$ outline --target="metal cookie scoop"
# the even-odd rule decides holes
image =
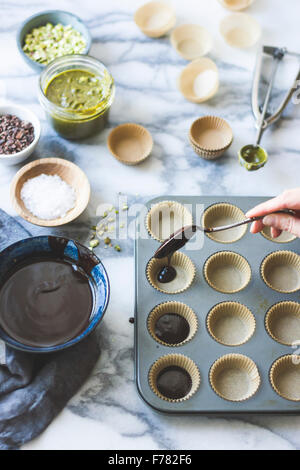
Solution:
[[[278,107],[273,114],[268,113],[268,107],[272,93],[276,73],[280,63],[285,56],[288,55],[300,58],[300,54],[289,52],[284,48],[279,48],[268,46],[263,46],[261,51],[259,52],[255,70],[252,92],[252,105],[253,113],[256,119],[257,134],[255,145],[247,145],[241,148],[238,155],[240,163],[249,171],[256,170],[264,166],[268,159],[268,154],[260,145],[261,138],[266,128],[275,122],[280,118],[283,111],[292,97],[296,87],[295,82],[300,79],[300,66],[292,86],[285,96],[282,102]],[[259,88],[261,79],[264,55],[268,55],[272,57],[273,61],[271,74],[263,106],[260,108],[258,101]]]
[[[239,222],[224,226],[213,227],[207,228],[196,225],[191,225],[183,227],[179,229],[171,235],[168,239],[163,242],[159,248],[155,251],[154,257],[159,259],[171,256],[173,253],[183,247],[195,234],[197,230],[199,230],[205,233],[209,233],[223,231],[256,221],[261,220],[267,215],[281,213],[295,215],[295,211],[288,209],[274,211],[273,212],[259,216],[247,218]]]

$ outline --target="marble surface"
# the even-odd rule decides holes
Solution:
[[[210,29],[214,36],[214,48],[210,55],[217,63],[220,70],[220,88],[216,97],[203,105],[195,105],[184,100],[176,88],[177,76],[186,63],[171,47],[168,38],[152,40],[144,36],[133,23],[133,12],[143,2],[139,0],[99,2],[95,0],[23,1],[2,2],[1,9],[6,19],[1,24],[0,98],[26,105],[36,112],[42,123],[42,136],[33,158],[60,156],[75,162],[85,170],[91,183],[92,195],[88,209],[76,223],[53,231],[88,241],[90,225],[94,223],[97,206],[102,203],[118,204],[119,192],[128,197],[130,206],[161,194],[206,194],[273,195],[287,188],[299,185],[299,157],[300,153],[299,126],[300,121],[299,106],[289,105],[282,121],[266,132],[263,142],[270,155],[270,161],[264,169],[249,174],[237,164],[236,153],[240,146],[253,141],[255,132],[250,106],[250,92],[256,48],[246,51],[234,50],[224,43],[218,31],[218,23],[227,13],[216,0],[170,1],[176,9],[179,23],[196,22]],[[133,241],[121,239],[122,253],[97,248],[96,252],[103,259],[111,280],[112,292],[109,308],[99,331],[102,353],[92,376],[66,408],[40,437],[24,446],[25,449],[295,449],[300,447],[300,417],[252,417],[241,419],[220,419],[204,417],[177,417],[156,415],[139,397],[133,380],[133,326],[127,320],[133,315],[134,293]],[[107,64],[116,81],[117,90],[109,128],[99,136],[80,142],[69,142],[58,137],[46,122],[37,98],[38,76],[24,63],[17,50],[15,39],[18,26],[29,15],[50,8],[64,9],[78,14],[90,28],[93,39],[91,54]],[[298,0],[290,0],[289,5],[279,0],[257,0],[249,10],[263,25],[263,43],[289,47],[296,51],[299,32],[298,20],[300,7]],[[226,156],[214,162],[208,162],[198,158],[188,145],[187,130],[196,117],[209,113],[221,115],[231,123],[236,139]],[[106,138],[111,127],[130,120],[147,126],[154,138],[154,149],[150,158],[138,167],[125,167],[110,155],[106,147]],[[0,207],[15,216],[9,200],[9,184],[17,168],[0,167]],[[48,230],[23,224],[33,234],[45,234]],[[279,76],[278,88],[284,85],[286,76]]]

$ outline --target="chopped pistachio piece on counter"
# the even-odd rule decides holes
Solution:
[[[70,25],[55,24],[47,23],[46,25],[35,28],[29,33],[25,37],[23,49],[26,55],[36,62],[47,65],[51,61],[56,58],[61,56],[73,54],[80,54],[84,53],[86,46],[86,41],[82,34]]]
[[[99,244],[100,243],[98,239],[92,239],[94,240],[90,240],[89,244],[90,248],[96,248]]]
[[[121,250],[121,249],[119,245],[115,245],[114,248],[116,251],[120,252]]]

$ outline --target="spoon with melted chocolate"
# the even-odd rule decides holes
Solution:
[[[167,239],[166,239],[156,251],[153,257],[159,259],[163,258],[168,257],[168,266],[170,265],[171,255],[178,250],[184,246],[195,234],[199,230],[205,233],[210,233],[222,231],[230,229],[246,224],[251,223],[255,221],[262,220],[266,214],[260,216],[250,217],[238,222],[231,224],[223,226],[213,227],[207,228],[196,225],[191,225],[185,226],[181,228],[176,231]],[[295,215],[294,211],[290,209],[284,209],[282,210],[274,211],[268,214],[282,213]]]

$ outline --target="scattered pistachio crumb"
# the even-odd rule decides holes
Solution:
[[[117,214],[119,214],[119,210],[116,209],[115,212]]]
[[[119,245],[115,245],[114,248],[116,251],[120,252],[121,250],[121,249]]]
[[[96,225],[93,225],[91,228],[91,230],[95,231],[97,229]]]
[[[103,218],[107,217],[108,214],[109,213],[105,211],[103,214]]]
[[[123,211],[129,210],[127,209],[129,208],[128,205],[124,204],[122,208]]]
[[[124,226],[124,223],[120,223],[120,228],[124,228],[125,224]]]
[[[93,248],[97,247],[99,244],[100,243],[98,239],[94,239],[90,241],[89,244],[90,247]]]
[[[107,246],[108,245],[111,243],[111,239],[108,237],[107,236],[104,240],[104,242]]]

